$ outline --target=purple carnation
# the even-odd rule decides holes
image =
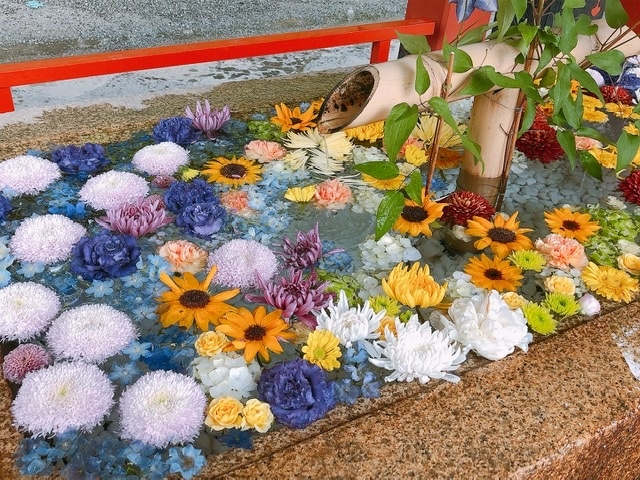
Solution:
[[[100,145],[92,143],[87,143],[80,147],[74,145],[58,148],[51,153],[51,161],[57,163],[61,171],[68,173],[92,173],[102,169],[111,163],[105,156],[105,149]]]
[[[71,270],[89,281],[126,276],[136,272],[136,263],[140,254],[140,250],[134,237],[104,230],[94,237],[83,237],[74,247],[72,253]]]
[[[9,200],[1,193],[0,194],[0,222],[1,222],[5,221],[9,213],[13,208]]]
[[[96,222],[103,227],[126,235],[130,235],[138,238],[159,228],[172,222],[172,218],[168,216],[161,196],[154,195],[144,198],[140,197],[130,202],[123,204],[116,208],[108,210],[105,216],[96,219]]]
[[[220,202],[216,196],[212,185],[202,179],[198,178],[190,182],[178,181],[171,183],[164,196],[165,205],[169,211],[176,214],[180,213],[183,209],[190,205],[201,203],[214,203],[219,204]]]
[[[185,233],[202,238],[209,238],[220,230],[224,224],[226,217],[226,210],[222,206],[215,202],[199,203],[188,206],[181,211],[176,218],[175,223],[182,228]]]
[[[200,132],[192,126],[192,121],[188,118],[180,116],[160,120],[153,129],[153,137],[158,143],[165,142],[172,142],[182,146],[190,144],[198,140],[200,136]]]
[[[49,365],[51,361],[51,357],[45,348],[40,345],[30,343],[26,343],[18,346],[7,354],[4,359],[2,366],[4,378],[9,381],[17,384],[21,383],[27,374],[45,367]]]
[[[323,417],[335,406],[336,400],[332,382],[327,379],[325,370],[300,358],[291,361],[283,362],[263,371],[259,380],[257,388],[260,400],[268,402],[275,417],[281,423],[291,428],[304,428]]]

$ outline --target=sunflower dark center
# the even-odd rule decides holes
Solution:
[[[401,215],[403,219],[409,222],[419,223],[427,219],[428,215],[426,211],[421,207],[419,206],[405,206],[402,211]]]
[[[485,277],[491,280],[501,280],[503,279],[503,275],[501,271],[495,268],[489,268],[485,270]]]
[[[513,231],[505,228],[496,227],[489,230],[487,234],[493,241],[501,243],[509,243],[515,241],[517,235]]]
[[[266,327],[259,325],[250,325],[245,331],[245,339],[249,341],[259,341],[263,339],[267,332]]]
[[[244,178],[247,173],[247,168],[240,164],[234,163],[230,163],[232,164],[227,164],[221,167],[220,171],[222,176],[232,179],[237,179]]]
[[[190,309],[203,308],[209,303],[210,299],[209,295],[205,292],[201,290],[188,290],[181,295],[179,299],[180,303],[185,307]]]
[[[564,220],[562,224],[563,228],[570,231],[576,231],[580,229],[580,226],[578,222],[571,220]]]

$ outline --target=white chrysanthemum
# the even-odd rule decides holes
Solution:
[[[48,347],[56,359],[82,360],[86,362],[100,364],[123,349],[137,337],[137,331],[132,321],[125,313],[121,312],[106,304],[95,304],[91,305],[84,305],[67,310],[54,320],[47,332],[46,339]]]
[[[61,172],[57,164],[43,158],[30,155],[25,155],[8,159],[0,162],[0,190],[7,188],[20,194],[30,195],[34,195],[44,190],[52,183],[61,177]]]
[[[426,383],[431,379],[443,379],[455,383],[459,381],[459,377],[448,372],[455,371],[466,358],[465,354],[447,333],[432,329],[429,323],[420,324],[417,315],[413,315],[408,322],[404,323],[398,319],[395,320],[395,333],[385,326],[385,341],[374,342],[374,347],[381,358],[370,358],[369,361],[375,365],[394,372],[385,378],[385,382],[418,380],[422,384]]]
[[[14,256],[21,261],[29,263],[35,263],[39,262],[47,264],[56,263],[65,260],[70,256],[73,246],[87,233],[84,227],[63,215],[55,214],[38,215],[26,219],[19,225],[10,241],[10,248]]]
[[[80,199],[92,207],[97,210],[107,210],[116,208],[122,204],[137,198],[146,196],[149,191],[149,185],[145,179],[135,174],[128,172],[112,171],[108,171],[88,180],[79,192]]]
[[[162,449],[171,444],[179,444],[192,441],[198,434],[205,418],[206,398],[199,385],[190,377],[175,372],[159,370],[147,373],[125,390],[121,397],[119,407],[120,411],[121,437],[125,439],[137,440]]]
[[[8,285],[0,290],[0,337],[5,340],[20,341],[26,341],[38,335],[46,329],[59,312],[61,308],[61,303],[56,293],[47,287],[33,282],[22,282]]]
[[[344,289],[339,292],[339,299],[337,304],[333,302],[325,309],[324,309],[316,315],[317,323],[317,328],[327,330],[334,334],[340,341],[341,344],[347,347],[351,347],[354,342],[360,342],[372,356],[375,352],[369,340],[371,340],[379,338],[379,332],[380,322],[386,314],[385,309],[377,313],[370,307],[369,301],[365,301],[363,305],[354,308],[350,307]]]
[[[27,429],[34,436],[48,436],[62,433],[68,430],[88,431],[98,425],[109,412],[113,405],[114,386],[109,380],[106,374],[95,365],[78,362],[67,363],[63,362],[29,373],[25,378],[11,407],[15,426]]]
[[[132,160],[133,166],[138,170],[153,176],[164,175],[170,176],[175,174],[181,166],[188,164],[189,159],[189,155],[188,151],[179,145],[172,142],[162,142],[157,144],[146,146],[135,153]]]
[[[493,290],[489,293],[467,298],[459,298],[454,300],[448,311],[451,321],[439,312],[433,312],[432,317],[444,324],[444,331],[464,346],[466,351],[473,350],[479,355],[490,360],[499,360],[512,353],[517,347],[526,352],[529,344],[532,340],[532,335],[528,330],[526,319],[520,309],[512,310],[497,291]]]
[[[296,169],[305,167],[325,175],[330,175],[344,169],[344,162],[353,149],[353,144],[344,131],[326,135],[319,133],[319,129],[315,128],[302,132],[289,131],[283,145],[293,150],[284,158]]]
[[[204,390],[213,398],[230,396],[238,400],[250,398],[255,395],[255,391],[257,387],[257,380],[261,371],[259,364],[255,361],[247,364],[243,356],[233,352],[226,352],[210,357],[197,356],[192,363],[193,376],[202,383]]]
[[[224,244],[209,255],[208,266],[216,265],[217,271],[212,282],[216,284],[236,288],[254,287],[258,285],[258,278],[266,283],[276,274],[278,263],[275,254],[266,246],[254,240],[234,239]]]

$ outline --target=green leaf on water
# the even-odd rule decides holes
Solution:
[[[377,241],[386,233],[391,229],[396,221],[400,216],[404,207],[404,197],[402,193],[398,191],[389,191],[384,196],[379,205],[376,216],[375,240]]]

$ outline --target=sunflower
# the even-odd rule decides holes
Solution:
[[[272,123],[280,126],[282,132],[287,132],[290,130],[306,131],[310,128],[316,127],[316,123],[314,122],[320,103],[318,102],[314,102],[303,113],[299,106],[291,109],[283,103],[275,106],[276,116],[270,118]]]
[[[409,199],[405,199],[405,204],[400,216],[394,224],[393,229],[401,233],[407,233],[412,236],[417,236],[421,234],[428,236],[432,235],[430,224],[442,216],[443,210],[447,204],[434,201],[431,199],[432,195],[426,195],[423,188],[423,200],[422,205],[419,205]]]
[[[575,212],[568,208],[560,208],[550,212],[544,212],[545,221],[552,233],[558,234],[564,237],[574,239],[581,243],[585,242],[586,240],[601,228],[596,221],[591,221],[591,214],[585,213]]]
[[[389,274],[387,279],[382,279],[382,286],[386,295],[397,300],[404,305],[411,308],[418,307],[425,308],[437,305],[441,303],[446,292],[447,284],[439,285],[430,274],[428,265],[421,266],[417,261],[409,268],[402,263],[395,266]]]
[[[202,173],[207,174],[209,182],[216,182],[236,187],[245,184],[255,183],[261,179],[262,166],[250,160],[243,157],[234,157],[230,159],[219,157],[205,164],[206,169],[202,170]]]
[[[233,338],[232,343],[237,350],[244,349],[244,358],[247,363],[252,362],[257,355],[266,362],[270,359],[269,351],[276,353],[282,353],[283,349],[279,342],[281,339],[285,340],[294,339],[296,336],[294,332],[286,331],[290,326],[282,319],[282,310],[277,309],[267,314],[264,306],[260,305],[252,312],[242,306],[236,311],[227,313],[221,320],[221,324],[216,327],[216,331],[221,332]]]
[[[591,261],[582,271],[582,278],[586,286],[592,291],[610,300],[617,302],[623,301],[628,304],[633,298],[633,294],[638,291],[638,280],[632,277],[624,271],[608,266],[599,266]]]
[[[237,309],[225,302],[239,293],[239,289],[223,291],[212,296],[208,291],[211,282],[217,271],[217,267],[213,266],[205,279],[200,283],[191,272],[185,272],[182,277],[177,276],[171,277],[163,271],[160,275],[160,280],[169,287],[170,291],[164,293],[157,299],[160,303],[156,309],[164,328],[177,323],[181,327],[190,328],[195,320],[197,326],[203,331],[208,331],[209,323],[219,323],[219,319],[227,313]]]
[[[471,276],[471,282],[478,287],[488,290],[497,290],[498,292],[509,291],[515,291],[521,284],[521,280],[523,276],[520,269],[512,264],[509,260],[497,257],[492,259],[483,254],[479,257],[475,257],[471,258],[465,267],[464,272]]]
[[[519,228],[519,223],[516,219],[519,212],[515,212],[512,216],[506,219],[501,215],[495,215],[493,221],[477,216],[467,222],[468,227],[465,231],[466,234],[473,237],[481,237],[473,244],[476,249],[481,250],[490,247],[494,254],[500,257],[506,257],[510,252],[525,249],[533,249],[533,242],[523,234],[533,231],[532,229],[524,228]]]

